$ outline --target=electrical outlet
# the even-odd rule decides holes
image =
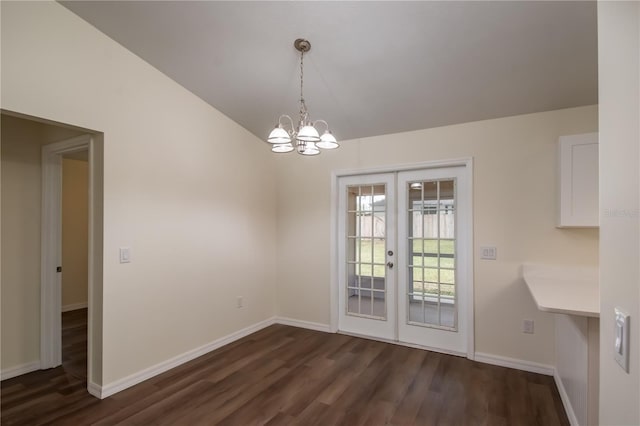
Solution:
[[[482,246],[484,247],[480,247],[481,257],[481,259],[486,260],[496,260],[497,258],[497,249],[496,247],[486,246]]]
[[[120,247],[119,250],[119,262],[122,263],[130,263],[131,261],[131,251],[129,247]]]
[[[242,296],[238,296],[237,299],[237,308],[242,308],[243,306],[243,298]]]
[[[529,319],[525,319],[524,321],[523,319],[523,333],[532,334],[534,333],[534,321]]]

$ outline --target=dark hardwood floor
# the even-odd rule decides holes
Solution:
[[[62,313],[62,366],[66,373],[73,375],[79,379],[86,381],[87,375],[87,308]]]
[[[342,425],[569,425],[552,377],[473,362],[463,358],[336,334],[329,334],[280,325],[274,325],[101,401],[86,393],[86,381],[64,367],[36,372],[1,382],[1,421],[3,425],[28,425],[51,424],[212,425]]]

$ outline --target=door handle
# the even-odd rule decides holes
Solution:
[[[387,262],[387,266],[391,269],[392,269],[394,265],[393,262],[389,262],[391,261]]]

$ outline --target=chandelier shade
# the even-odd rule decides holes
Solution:
[[[299,153],[302,155],[311,156],[320,154],[320,150],[319,150],[314,142],[305,142],[298,145],[299,149]]]
[[[308,142],[320,142],[320,137],[318,131],[310,124],[308,124],[298,130],[296,139],[301,141]]]
[[[276,144],[285,144],[291,142],[291,138],[286,130],[280,126],[276,126],[271,132],[267,140],[269,143]]]
[[[316,143],[316,146],[323,149],[334,149],[339,147],[339,143],[338,145],[336,138],[333,135],[329,130],[326,130],[320,138],[320,142]]]
[[[293,145],[290,143],[283,143],[279,144],[274,144],[272,148],[272,152],[279,153],[285,153],[290,152],[294,150]]]
[[[310,41],[303,39],[298,39],[294,42],[294,46],[300,53],[300,107],[298,123],[298,128],[294,124],[294,120],[288,115],[281,115],[276,126],[271,132],[267,138],[267,142],[273,145],[271,151],[277,153],[286,153],[296,150],[299,154],[307,156],[318,155],[323,150],[329,150],[338,148],[339,144],[329,129],[328,123],[323,120],[310,121],[309,115],[303,93],[304,61],[304,54],[310,50],[311,46]],[[320,123],[324,125],[324,132],[321,137],[317,127]]]

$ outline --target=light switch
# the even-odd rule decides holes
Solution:
[[[496,260],[497,256],[497,249],[496,247],[484,246],[485,247],[480,247],[481,255],[481,259],[488,260]]]
[[[120,263],[130,263],[131,261],[131,252],[129,247],[120,247],[119,252],[119,257]]]
[[[627,372],[629,371],[628,365],[629,353],[629,315],[627,314],[619,308],[615,308],[615,317],[614,350],[614,357],[617,363]]]

